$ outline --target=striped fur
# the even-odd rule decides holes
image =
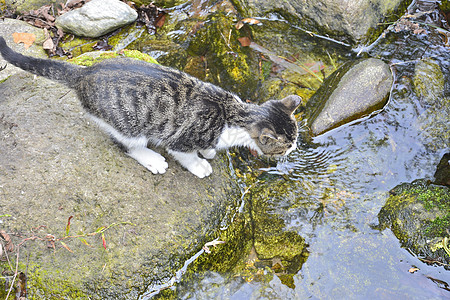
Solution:
[[[185,167],[198,177],[208,176],[212,170],[205,158],[212,158],[216,150],[237,146],[250,147],[261,155],[274,156],[284,155],[295,147],[297,135],[297,124],[292,115],[302,100],[297,96],[290,96],[280,101],[272,100],[259,106],[242,102],[237,96],[209,83],[203,82],[187,74],[171,68],[127,58],[113,58],[85,68],[58,61],[28,57],[15,52],[6,45],[4,39],[0,37],[0,52],[5,60],[12,64],[32,73],[64,83],[75,90],[85,110],[128,154],[154,173],[164,173],[167,168],[167,164],[162,156],[150,150],[142,150],[148,143],[165,148],[172,155]],[[198,156],[197,152],[205,153],[204,159]]]

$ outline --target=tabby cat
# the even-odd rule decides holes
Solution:
[[[86,112],[131,157],[155,174],[167,172],[168,164],[163,156],[146,147],[150,144],[165,148],[180,164],[196,176],[202,178],[212,173],[212,168],[206,159],[212,159],[218,150],[236,146],[244,146],[256,151],[259,155],[274,156],[286,155],[296,148],[297,133],[298,129],[293,113],[302,101],[299,96],[289,96],[281,100],[273,100],[266,102],[260,106],[243,102],[239,97],[212,84],[203,82],[183,72],[167,67],[128,58],[115,58],[106,60],[89,67],[83,67],[49,59],[38,59],[22,55],[9,48],[4,39],[0,36],[0,52],[6,61],[24,70],[65,84],[75,90]]]

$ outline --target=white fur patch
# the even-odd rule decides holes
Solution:
[[[174,157],[180,164],[193,174],[200,178],[203,178],[210,175],[212,172],[212,166],[208,163],[206,159],[202,159],[198,156],[196,152],[192,152],[190,153],[168,150],[168,153]]]
[[[156,152],[152,150],[147,148],[148,139],[144,136],[136,137],[126,137],[104,121],[88,113],[88,115],[91,119],[98,124],[100,128],[109,134],[128,149],[126,154],[133,158],[142,165],[149,170],[154,174],[161,174],[166,172],[168,165],[163,156]],[[151,141],[157,143],[159,141]]]
[[[240,127],[231,127],[225,126],[220,136],[217,144],[215,148],[219,150],[222,149],[226,149],[235,146],[242,146],[247,147],[256,151],[260,155],[264,154],[260,149],[255,142],[250,136],[247,130]]]
[[[100,128],[112,136],[119,142],[124,145],[127,149],[136,148],[146,148],[147,146],[148,140],[147,138],[143,136],[139,137],[127,137],[122,134],[110,125],[108,124],[104,121],[90,114],[87,115],[92,119],[92,120],[98,124]]]
[[[284,155],[286,156],[290,154],[292,152],[297,148],[297,137],[294,141],[292,146],[290,146],[292,147],[288,149]]]
[[[165,173],[168,167],[168,164],[163,156],[150,149],[146,148],[131,148],[126,154],[133,158],[149,170],[154,174],[161,174]]]
[[[204,158],[208,159],[212,159],[214,158],[216,154],[216,150],[214,149],[208,149],[204,150],[201,150],[199,151]]]

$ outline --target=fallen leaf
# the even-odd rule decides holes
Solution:
[[[79,237],[79,239],[83,244],[87,246],[92,247],[84,238]]]
[[[414,273],[419,270],[421,269],[414,267],[410,268],[409,271],[410,273]]]
[[[73,252],[65,243],[61,241],[62,246],[68,250],[68,251],[73,253]]]
[[[73,217],[74,216],[70,216],[68,219],[68,221],[66,227],[66,236],[70,235],[69,234],[71,222],[70,222]],[[46,49],[45,47],[44,49]],[[52,43],[53,45],[53,42]]]
[[[29,33],[19,33],[15,32],[14,34],[13,32],[13,39],[15,43],[23,43],[26,49],[27,49],[35,42],[36,38],[37,37],[33,34]]]
[[[5,247],[4,245],[6,251],[8,252],[12,252],[14,249],[14,244],[13,244],[10,236],[4,230],[0,230],[0,237],[3,238],[6,243]]]
[[[48,38],[43,44],[43,49],[46,50],[53,50],[54,44],[52,38]]]
[[[102,235],[102,241],[104,249],[106,250],[107,246],[106,244],[106,240],[103,232]]]
[[[242,28],[244,24],[255,25],[262,25],[262,23],[258,20],[251,18],[245,18],[237,22],[236,27],[238,30]]]
[[[241,44],[241,46],[246,47],[250,46],[251,42],[251,41],[249,37],[241,37],[239,38],[238,39],[238,40]]]

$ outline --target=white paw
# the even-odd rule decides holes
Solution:
[[[133,158],[149,170],[154,174],[161,174],[165,173],[168,167],[168,164],[163,156],[157,153],[150,149],[146,148],[130,148],[127,154],[128,155]]]
[[[192,163],[188,166],[186,168],[193,174],[200,178],[203,178],[209,176],[212,172],[212,168],[208,161],[204,159],[200,159],[194,163]]]
[[[170,154],[184,167],[193,174],[200,178],[208,177],[212,172],[212,168],[206,159],[199,158],[196,152],[189,153],[173,151],[168,149],[169,154]]]
[[[208,149],[204,150],[201,150],[199,151],[204,158],[207,159],[212,159],[214,158],[216,154],[216,150],[214,149]]]

